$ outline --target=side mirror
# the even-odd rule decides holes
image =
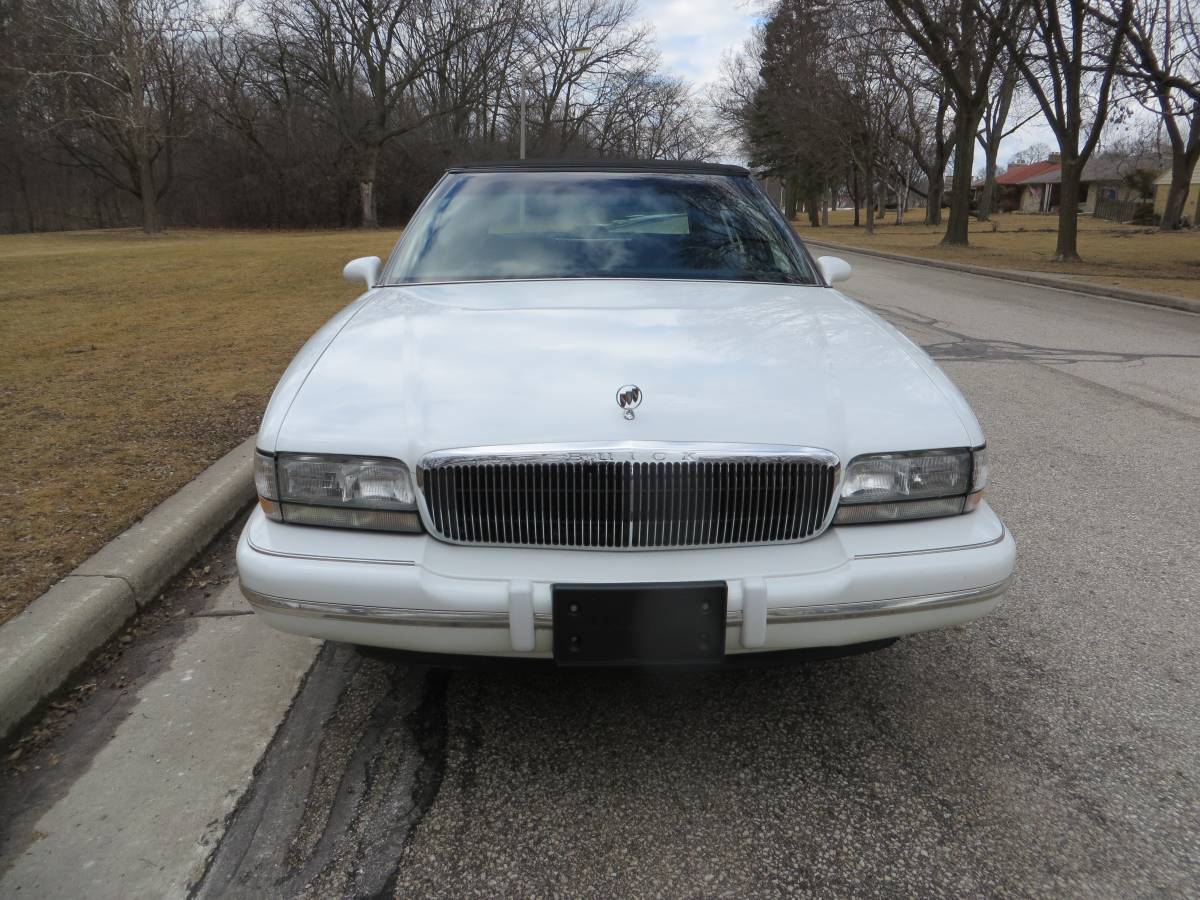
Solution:
[[[816,261],[819,269],[827,284],[833,284],[847,280],[852,275],[852,268],[847,262],[840,258],[831,256],[821,256]]]
[[[354,259],[345,265],[342,273],[345,280],[352,282],[364,282],[369,290],[377,283],[382,266],[381,258],[375,256]]]

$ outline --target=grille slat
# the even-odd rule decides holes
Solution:
[[[733,510],[730,500],[733,494],[731,489],[733,472],[733,463],[720,463],[719,468],[716,497],[717,527],[715,543],[724,544],[732,541]]]
[[[766,542],[774,539],[771,532],[776,521],[773,506],[775,498],[774,482],[775,468],[774,463],[767,463],[766,468],[765,478],[761,491],[761,506],[763,513],[758,520],[757,542]]]
[[[445,451],[418,470],[429,528],[436,536],[458,543],[513,546],[619,549],[740,545],[803,541],[817,535],[825,527],[841,473],[836,457],[824,451],[729,454],[660,454],[643,453],[641,458],[608,458],[620,452],[570,454],[559,450],[542,454],[521,453],[519,459],[506,459],[503,454],[472,455],[467,451]]]

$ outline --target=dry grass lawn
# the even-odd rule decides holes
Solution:
[[[354,256],[387,254],[398,233],[325,232],[257,233],[182,231],[151,239],[128,230],[0,237],[0,409],[5,423],[0,435],[0,456],[6,468],[6,501],[0,516],[0,623],[8,618],[102,545],[255,430],[269,393],[294,352],[321,323],[359,292],[340,278],[341,265]]]
[[[950,248],[939,246],[945,227],[921,225],[924,210],[910,210],[905,226],[895,226],[891,210],[873,237],[865,235],[863,227],[854,228],[852,210],[832,211],[829,228],[811,228],[805,218],[794,223],[802,238],[1002,269],[1043,272],[1106,285],[1200,299],[1200,229],[1163,234],[1145,227],[1122,225],[1088,216],[1080,216],[1079,250],[1084,262],[1068,264],[1050,262],[1056,243],[1057,215],[1000,214],[991,222],[971,222],[970,248]]]

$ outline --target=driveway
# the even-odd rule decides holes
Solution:
[[[0,784],[0,799],[15,810],[0,847],[1,896],[169,896],[244,897],[580,895],[635,896],[1195,896],[1200,873],[1200,316],[847,254],[856,274],[846,287],[926,348],[968,395],[988,433],[992,457],[991,499],[1020,545],[1017,575],[1001,611],[971,626],[909,638],[875,655],[770,670],[674,676],[436,673],[275,635],[247,616],[214,617],[163,641],[127,703],[82,717],[104,729],[73,727],[43,752],[36,770]],[[210,607],[241,611],[232,585]]]

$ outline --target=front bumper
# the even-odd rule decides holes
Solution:
[[[807,543],[752,547],[641,552],[513,549],[453,546],[425,536],[382,534],[281,525],[255,511],[239,541],[237,556],[243,594],[267,623],[281,630],[326,639],[416,652],[544,659],[552,657],[551,593],[554,584],[679,582],[721,580],[728,585],[726,655],[856,645],[959,624],[987,614],[999,604],[1016,561],[1014,540],[986,503],[969,515],[916,522],[836,528]]]

